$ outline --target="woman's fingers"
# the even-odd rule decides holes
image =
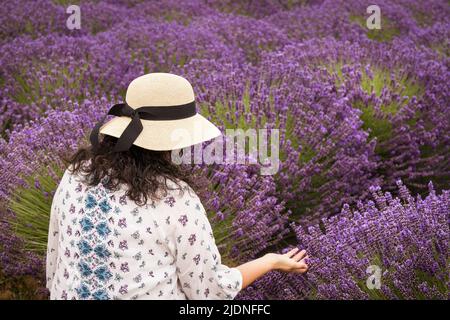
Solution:
[[[297,262],[301,260],[302,260],[302,259],[306,254],[306,250],[302,250],[296,254],[292,259]]]
[[[295,273],[303,274],[306,273],[308,270],[308,268],[299,268],[292,271]]]
[[[296,268],[306,268],[309,266],[303,261],[298,261],[300,262],[296,262],[295,265]]]
[[[307,272],[308,266],[305,260],[309,257],[306,254],[305,249],[297,253],[298,249],[294,249],[280,256],[278,270],[286,272],[305,273]]]
[[[284,255],[290,258],[291,257],[300,249],[296,248],[293,248],[293,249],[286,253]]]
[[[300,258],[299,262],[302,262],[306,264],[306,259],[307,259],[310,257],[307,255],[305,256],[301,259]]]
[[[298,262],[295,269],[292,271],[299,273],[303,273],[307,271],[308,269],[308,265],[307,267],[306,263],[302,262]]]
[[[306,273],[308,269],[308,266],[306,262],[306,259],[308,259],[308,255],[307,257],[305,250],[302,250],[302,252],[299,252],[293,259],[295,260],[296,257],[301,256],[298,261],[295,262],[295,266],[293,272],[300,273]]]
[[[305,273],[308,269],[308,267],[305,260],[309,257],[306,254],[306,250],[300,250],[299,252],[299,248],[294,248],[289,251],[286,253],[282,255],[288,259],[285,260],[286,268],[287,266],[286,271],[289,271],[299,273]]]

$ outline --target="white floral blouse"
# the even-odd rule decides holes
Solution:
[[[68,171],[66,171],[55,193],[51,209],[47,256],[47,286],[51,294],[51,299],[233,299],[242,288],[242,276],[239,270],[221,264],[221,260],[206,213],[199,199],[187,185],[183,184],[184,193],[173,191],[161,201],[149,203],[145,206],[138,206],[124,195],[124,190],[112,192],[104,187],[102,183],[95,187],[88,187]]]

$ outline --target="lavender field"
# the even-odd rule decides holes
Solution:
[[[163,1],[117,0],[68,1],[62,0],[18,0],[2,3],[0,10],[0,299],[46,299],[44,272],[48,220],[53,193],[65,168],[64,159],[80,146],[87,145],[89,132],[112,104],[122,101],[128,82],[142,74],[152,72],[170,72],[184,76],[193,84],[200,112],[224,130],[230,128],[279,128],[281,169],[274,175],[260,175],[257,165],[198,165],[192,168],[199,176],[207,177],[208,185],[199,194],[210,216],[216,241],[226,263],[233,266],[272,251],[283,252],[295,246],[307,249],[311,267],[306,275],[271,272],[237,295],[239,299],[449,299],[450,143],[450,6],[446,0],[270,0],[248,1],[218,0],[167,0]],[[366,24],[368,5],[377,4],[381,10],[381,29],[369,29]],[[80,29],[70,30],[66,24],[69,4],[78,4],[81,14]],[[379,272],[380,285],[374,288],[367,284],[373,270]]]

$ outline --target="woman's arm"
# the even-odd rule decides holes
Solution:
[[[307,271],[308,267],[305,262],[306,257],[306,251],[302,249],[299,253],[297,247],[284,254],[278,254],[270,253],[259,258],[243,264],[235,268],[241,272],[243,281],[242,288],[243,289],[268,272],[274,270],[278,270],[286,272],[292,272],[303,273]]]

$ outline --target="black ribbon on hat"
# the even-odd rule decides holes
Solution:
[[[128,150],[139,135],[144,130],[140,119],[147,120],[157,121],[178,120],[188,118],[194,116],[196,113],[195,101],[183,105],[165,106],[145,106],[134,109],[126,103],[117,104],[111,107],[108,112],[94,127],[90,135],[90,141],[94,148],[98,148],[99,144],[99,139],[98,137],[100,128],[108,115],[123,116],[129,117],[132,119],[119,138],[113,150],[115,152],[119,152]]]

